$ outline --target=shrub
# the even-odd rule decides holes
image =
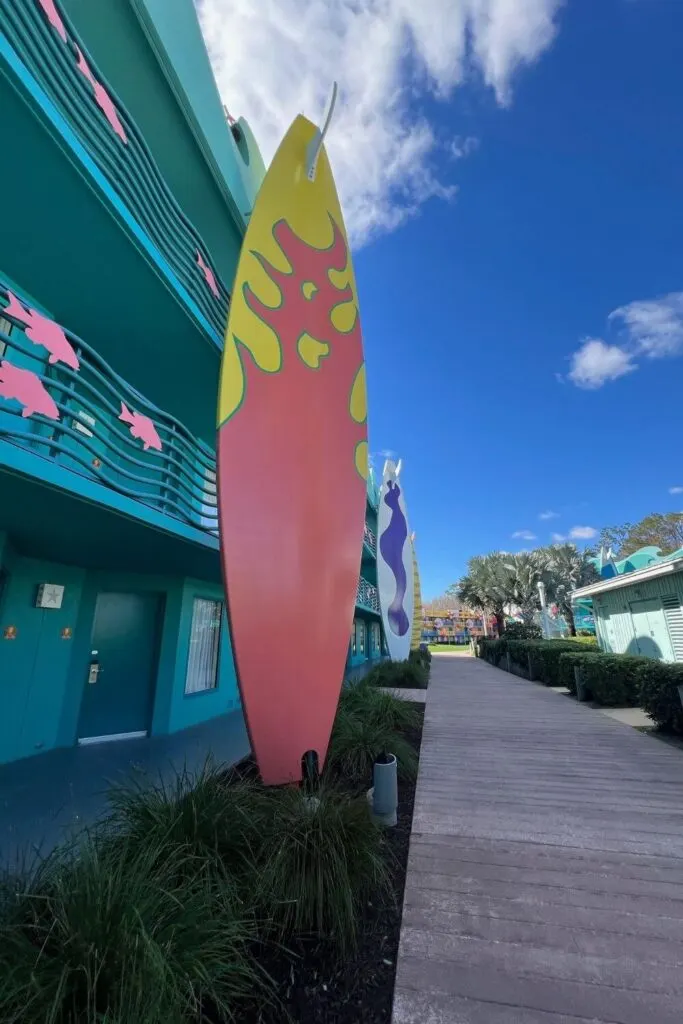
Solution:
[[[559,660],[558,676],[560,685],[566,687],[572,694],[576,695],[576,683],[574,671],[574,667],[580,667],[585,657],[589,656],[593,656],[593,651],[568,651],[561,654]]]
[[[394,688],[406,688],[423,689],[427,687],[429,675],[429,667],[415,660],[395,661],[386,660],[373,667],[364,678],[375,686]]]
[[[678,663],[672,664],[659,662],[652,659],[643,659],[649,663],[642,666],[640,674],[640,701],[643,708],[663,731],[683,734],[683,710],[677,687],[683,684],[683,664]]]
[[[232,881],[239,880],[251,873],[257,850],[260,845],[266,811],[262,789],[254,782],[230,780],[224,769],[214,765],[209,758],[197,774],[181,771],[171,783],[154,786],[139,784],[116,786],[110,790],[109,799],[112,810],[103,823],[103,831],[112,845],[121,845],[128,854],[138,846],[158,849],[160,856],[166,857],[170,850],[180,848],[203,859],[208,869],[221,877],[228,875]]]
[[[432,658],[432,654],[427,646],[426,646],[411,650],[409,653],[409,662],[421,665],[429,674]]]
[[[190,1019],[201,1019],[205,1003],[212,1003],[222,1020],[233,1021],[240,1003],[266,987],[265,977],[248,953],[255,932],[227,891],[216,888],[203,860],[176,846],[163,854],[153,842],[146,847],[135,842],[129,852],[90,836],[75,851],[57,851],[20,885],[10,880],[0,901],[0,1020],[25,1024],[63,1024],[67,1021],[143,1021],[147,1024],[179,1024]]]
[[[506,624],[504,634],[504,638],[508,640],[540,640],[544,637],[541,629],[536,623],[527,623],[514,621]]]
[[[336,716],[327,756],[327,766],[329,773],[338,773],[349,779],[371,783],[373,766],[379,756],[385,753],[393,753],[397,758],[399,776],[413,780],[417,773],[417,756],[412,746],[389,722],[375,715],[366,716],[358,710],[347,707],[342,703]]]
[[[376,686],[364,679],[357,683],[346,686],[340,696],[339,708],[342,713],[355,713],[367,720],[372,719],[387,726],[393,730],[408,730],[418,728],[421,720],[421,706]]]
[[[590,653],[583,656],[580,663],[580,667],[586,689],[593,700],[604,706],[638,706],[640,699],[640,686],[641,674],[651,660],[639,656],[602,654],[598,655]]]
[[[506,654],[527,673],[530,667],[533,678],[550,686],[564,685],[560,677],[560,656],[565,653],[577,653],[578,644],[571,640],[545,640],[541,641],[511,640],[505,637],[498,640],[485,640],[480,643],[480,649],[485,657],[494,664],[506,667]]]
[[[371,893],[379,887],[388,891],[390,882],[383,834],[370,818],[365,795],[353,798],[323,787],[314,799],[307,798],[301,790],[289,789],[269,792],[271,814],[264,871],[264,891],[268,894],[272,915],[284,937],[292,935],[331,938],[344,948],[352,945],[356,936],[356,926]]]

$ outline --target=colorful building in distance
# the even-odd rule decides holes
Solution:
[[[439,644],[460,645],[468,643],[471,638],[484,635],[484,623],[481,613],[464,608],[423,611],[422,641],[432,645]]]
[[[0,763],[103,740],[170,734],[221,716],[241,715],[219,556],[216,480],[216,398],[230,293],[243,238],[265,167],[246,121],[227,122],[191,0],[0,0],[0,106],[5,140],[0,249]],[[348,668],[361,672],[384,654],[376,572],[378,490],[371,477],[367,490],[366,523]]]

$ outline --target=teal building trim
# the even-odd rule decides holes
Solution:
[[[164,276],[202,329],[218,348],[222,348],[223,340],[210,324],[160,253],[130,214],[127,208],[107,179],[99,169],[64,118],[44,93],[34,78],[16,54],[5,35],[0,31],[0,56],[24,87],[51,127],[56,130],[89,176],[160,273]]]

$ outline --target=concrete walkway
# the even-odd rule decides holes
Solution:
[[[185,769],[192,774],[201,768],[210,756],[219,764],[234,764],[249,754],[250,747],[242,712],[236,711],[170,735],[60,749],[0,766],[0,868],[32,863],[36,857],[48,854],[56,844],[91,824],[107,809],[107,791],[111,784],[132,781],[142,784],[172,783],[178,773]]]
[[[683,752],[590,708],[476,660],[434,657],[428,694],[406,890],[393,1021],[398,1024],[679,1024],[683,1019]]]

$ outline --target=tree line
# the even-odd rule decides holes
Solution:
[[[518,608],[525,624],[531,624],[540,606],[539,582],[544,584],[548,602],[557,603],[572,636],[577,635],[570,595],[574,590],[599,578],[588,552],[578,550],[574,544],[564,543],[513,554],[499,551],[473,557],[469,560],[466,575],[450,587],[448,593],[450,597],[495,618],[499,637],[505,632],[505,608],[512,606]]]

